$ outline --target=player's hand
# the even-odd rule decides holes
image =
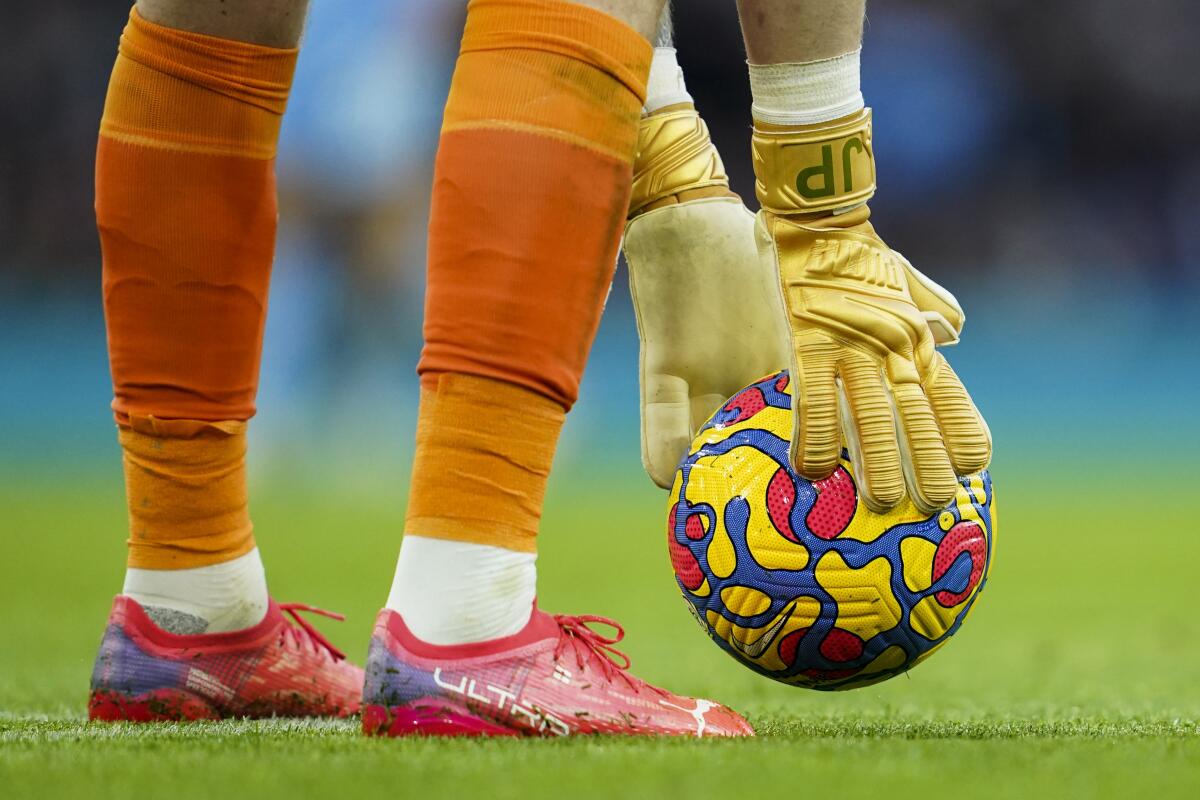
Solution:
[[[812,481],[831,475],[845,441],[865,503],[879,513],[894,507],[907,495],[927,514],[945,506],[955,496],[957,477],[983,469],[991,458],[991,437],[982,416],[935,344],[956,342],[965,317],[951,294],[919,273],[875,234],[866,204],[876,190],[869,108],[837,120],[811,125],[783,126],[756,121],[752,140],[757,195],[762,206],[756,230],[760,256],[777,277],[790,333],[790,370],[797,385],[790,456],[795,470]]]
[[[907,492],[920,510],[929,513],[946,506],[955,496],[958,476],[984,469],[991,457],[991,440],[987,426],[960,380],[934,345],[956,343],[965,318],[954,296],[922,274],[878,237],[868,220],[869,211],[863,206],[841,215],[801,221],[760,211],[758,227],[759,248],[767,265],[778,273],[791,336],[791,373],[797,384],[791,456],[796,471],[810,479],[826,478],[836,467],[843,442],[847,445],[865,502],[876,512],[896,507]]]
[[[640,340],[640,391],[643,465],[658,486],[670,489],[678,466],[700,425],[738,390],[787,364],[786,336],[773,273],[758,257],[754,234],[754,216],[729,189],[721,162],[696,111],[684,109],[643,119],[631,211],[623,242]]]

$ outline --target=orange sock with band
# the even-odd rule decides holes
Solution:
[[[103,290],[116,415],[126,459],[131,519],[130,565],[149,568],[187,568],[222,562],[247,552],[254,544],[245,508],[244,421],[253,416],[277,217],[274,172],[275,149],[297,53],[172,29],[145,21],[134,9],[122,37],[101,123],[96,170],[96,211],[103,256]]]
[[[430,226],[424,348],[418,369],[423,389],[407,533],[533,551],[543,492],[564,414],[577,398],[581,376],[614,272],[621,228],[628,205],[639,118],[652,54],[651,45],[631,27],[594,9],[558,0],[471,0],[459,57],[446,107],[435,169]]]

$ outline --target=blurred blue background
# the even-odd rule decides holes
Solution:
[[[880,192],[873,203],[876,225],[891,244],[956,293],[969,313],[964,342],[949,355],[993,426],[999,467],[1054,470],[1068,452],[1071,467],[1142,469],[1164,461],[1174,470],[1194,471],[1200,434],[1196,419],[1200,278],[1200,155],[1193,146],[1200,128],[1200,51],[1193,46],[1200,8],[1180,0],[1151,0],[1133,9],[1110,0],[925,2],[893,0],[870,5],[863,64],[865,96],[874,109]],[[437,130],[461,26],[463,4],[428,0],[359,0],[350,9],[331,0],[314,0],[279,156],[282,220],[252,457],[255,474],[301,474],[391,486],[402,500],[414,421],[428,197]],[[99,255],[91,207],[94,145],[106,82],[129,0],[48,0],[5,8],[15,36],[0,54],[0,469],[10,481],[101,468],[119,480],[99,289]],[[639,468],[636,402],[637,341],[623,269],[617,279],[559,460],[561,473],[578,477],[600,468],[636,475]],[[677,45],[689,84],[741,193],[754,205],[748,145],[749,99],[741,41],[732,0],[689,0],[676,10]]]

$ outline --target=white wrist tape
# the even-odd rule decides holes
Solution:
[[[678,64],[676,50],[672,47],[655,47],[647,84],[647,97],[642,114],[647,115],[667,106],[683,103],[693,103],[693,98],[687,91],[682,70]]]
[[[753,101],[752,113],[755,120],[776,125],[808,125],[837,119],[859,111],[865,106],[860,87],[860,49],[833,58],[813,62],[760,65],[748,64]]]

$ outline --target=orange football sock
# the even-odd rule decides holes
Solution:
[[[533,551],[545,484],[564,415],[577,398],[581,376],[614,272],[620,232],[628,205],[637,130],[652,53],[649,42],[619,20],[590,8],[557,0],[472,0],[445,112],[435,170],[430,226],[424,348],[419,366],[423,390],[407,532]]]
[[[125,455],[131,518],[130,566],[149,568],[188,568],[223,562],[248,552],[254,543],[245,507],[244,422],[253,415],[277,216],[274,175],[275,149],[297,53],[172,29],[145,21],[134,9],[122,37],[101,123],[96,170],[96,210],[103,255],[103,289],[116,414]]]

